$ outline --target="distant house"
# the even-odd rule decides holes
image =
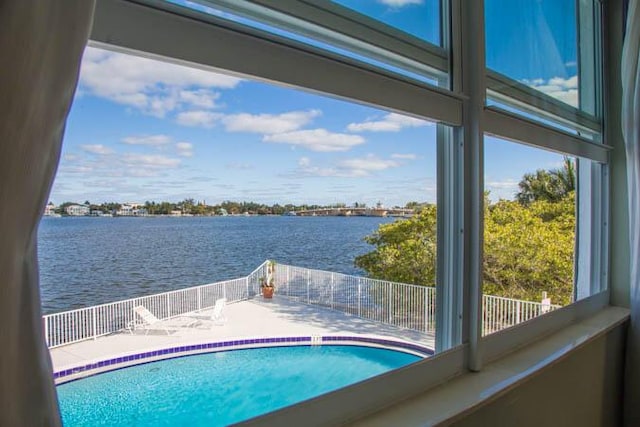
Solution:
[[[53,203],[49,202],[46,206],[44,212],[44,216],[56,216],[59,214],[56,214],[55,209],[56,211],[56,207]]]
[[[70,216],[85,216],[90,214],[90,210],[89,206],[83,205],[70,205],[65,208],[66,213]]]
[[[119,216],[132,216],[133,209],[134,209],[132,205],[127,204],[123,204],[115,213]]]
[[[144,208],[140,206],[144,206],[137,203],[126,203],[121,205],[120,209],[116,211],[116,215],[121,216],[148,216],[148,211]]]
[[[170,212],[170,216],[182,216],[182,211],[180,210],[173,210]]]

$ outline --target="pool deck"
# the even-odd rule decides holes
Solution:
[[[210,310],[176,319],[164,321],[160,326],[148,331],[122,332],[59,347],[50,350],[53,366],[55,372],[122,355],[176,346],[184,346],[211,342],[250,338],[345,335],[397,339],[434,349],[434,336],[363,319],[355,316],[317,306],[308,305],[277,296],[270,300],[265,300],[260,297],[227,305],[224,311],[226,323],[219,326],[210,321],[202,319],[196,325],[188,327],[179,326],[185,320],[205,317],[211,314]],[[169,329],[169,334],[161,328]]]

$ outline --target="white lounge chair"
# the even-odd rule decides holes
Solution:
[[[134,316],[138,316],[143,322],[141,326],[145,330],[145,334],[147,334],[149,330],[156,329],[161,329],[165,331],[169,336],[170,330],[163,325],[161,320],[159,319],[144,306],[137,306],[133,308]],[[129,330],[131,333],[140,325],[135,320],[129,325]]]
[[[224,314],[224,309],[226,305],[226,298],[221,298],[216,300],[211,317],[211,321],[212,321],[214,325],[224,325],[227,320]]]
[[[141,305],[133,308],[134,313],[143,321],[143,326],[146,335],[151,330],[164,330],[168,335],[172,332],[168,327],[169,320],[165,321],[158,318],[145,307]],[[179,325],[173,325],[179,327],[188,327],[198,323],[198,319],[180,318],[185,320],[182,320]],[[137,325],[135,321],[129,327],[130,332],[133,333],[133,331]],[[170,321],[175,322],[176,318]]]

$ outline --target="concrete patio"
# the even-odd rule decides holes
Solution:
[[[259,297],[226,305],[224,313],[227,320],[224,325],[216,325],[210,320],[206,320],[211,311],[181,316],[202,319],[197,325],[190,327],[178,327],[179,323],[171,320],[163,321],[161,326],[148,331],[138,330],[131,333],[124,331],[97,338],[50,349],[53,366],[55,372],[122,355],[147,351],[174,346],[190,345],[208,342],[235,339],[289,336],[344,335],[389,338],[413,343],[433,349],[435,336],[367,320],[322,307],[295,302],[283,297],[276,297],[270,301]],[[163,328],[169,329],[169,335]]]

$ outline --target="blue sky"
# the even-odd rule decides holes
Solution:
[[[368,107],[300,91],[92,48],[88,48],[83,59],[80,82],[68,121],[60,166],[51,196],[53,203],[89,200],[93,202],[163,200],[177,201],[190,197],[212,204],[227,200],[249,200],[266,203],[375,203],[380,201],[387,205],[403,205],[409,201],[436,201],[435,126],[431,123]],[[486,149],[486,185],[494,198],[511,198],[523,173],[538,168],[557,167],[563,159],[559,155],[490,139]],[[419,25],[423,21],[433,22],[437,7],[435,0],[344,1],[343,4],[436,43],[439,31]],[[518,78],[570,102],[572,97],[571,78],[575,79],[575,52],[564,41],[555,47],[565,70],[523,70],[535,62],[523,59],[521,69],[503,71],[518,74]],[[548,20],[554,29],[563,25],[558,16],[543,10],[546,1],[540,1],[538,13],[546,13],[555,18]],[[488,30],[487,39],[492,40],[492,30]],[[510,50],[508,44],[497,49]],[[495,0],[488,0],[488,10]]]

